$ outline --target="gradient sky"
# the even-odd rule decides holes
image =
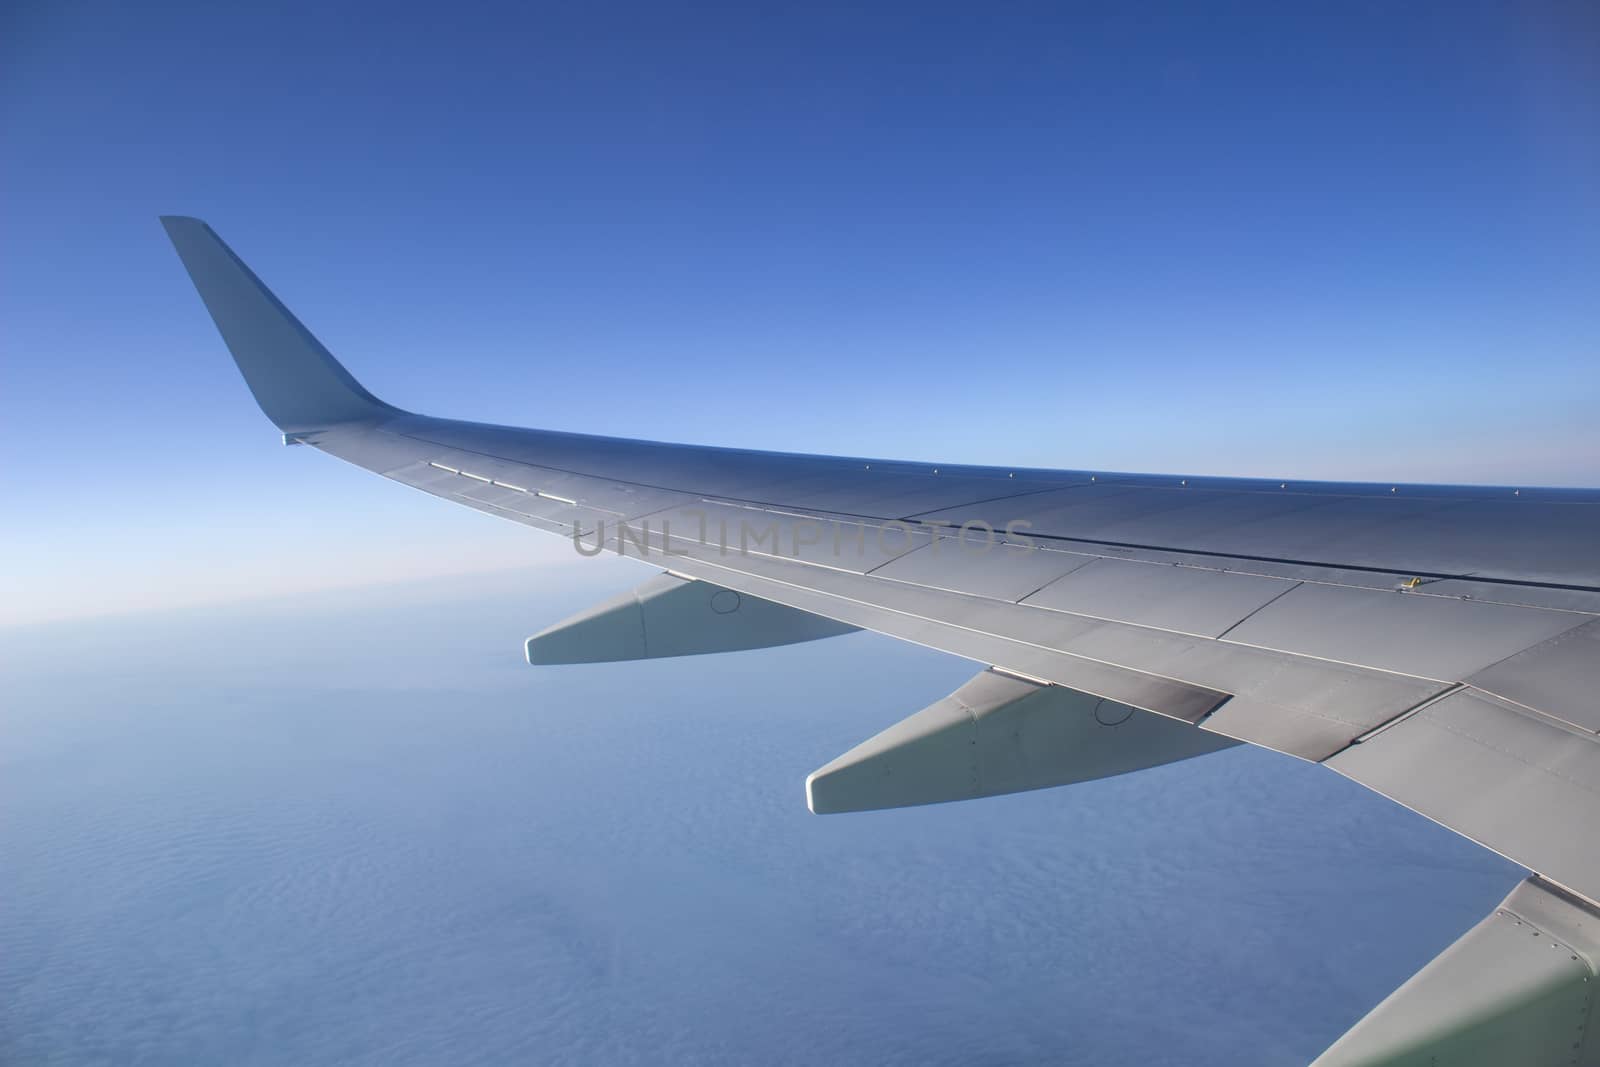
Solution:
[[[569,546],[385,483],[305,449],[285,450],[251,401],[154,217],[165,212],[205,217],[374,393],[412,410],[566,429],[757,447],[975,462],[1311,477],[1561,484],[1600,484],[1600,16],[1593,5],[1374,5],[1333,15],[1231,5],[1115,13],[1079,5],[759,7],[380,5],[137,5],[21,2],[0,13],[0,441],[7,459],[0,622],[61,618],[566,558]]]

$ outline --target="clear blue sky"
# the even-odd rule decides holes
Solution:
[[[1600,19],[1593,5],[1369,5],[1340,17],[1225,4],[1099,13],[1081,5],[711,7],[527,5],[144,5],[22,2],[0,14],[0,323],[0,443],[6,452],[5,621],[86,614],[563,557],[564,545],[419,497],[304,450],[285,451],[252,404],[154,218],[161,212],[206,217],[375,393],[415,410],[571,429],[773,448],[1025,464],[1317,477],[1600,484]]]

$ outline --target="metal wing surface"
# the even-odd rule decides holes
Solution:
[[[763,647],[866,628],[977,661],[986,668],[968,686],[818,770],[806,784],[813,811],[849,811],[983,796],[1118,774],[1246,741],[1324,765],[1535,871],[1495,914],[1379,1007],[1319,1063],[1438,1063],[1600,1063],[1600,1038],[1584,1039],[1600,961],[1600,855],[1593,832],[1600,814],[1600,492],[1538,488],[1306,482],[966,466],[703,447],[462,422],[409,413],[378,400],[357,383],[202,221],[168,217],[162,221],[258,403],[291,443],[302,443],[426,493],[572,539],[581,551],[641,556],[665,571],[635,591],[530,639],[531,663],[613,660]]]

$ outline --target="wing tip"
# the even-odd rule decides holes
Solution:
[[[405,413],[377,399],[353,378],[204,221],[188,215],[160,215],[160,221],[262,411],[286,434],[322,429],[341,423],[373,421]]]

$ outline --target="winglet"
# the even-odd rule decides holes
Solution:
[[[406,413],[381,401],[361,386],[203,221],[190,217],[164,216],[160,220],[262,411],[288,436],[336,424],[387,418]]]

